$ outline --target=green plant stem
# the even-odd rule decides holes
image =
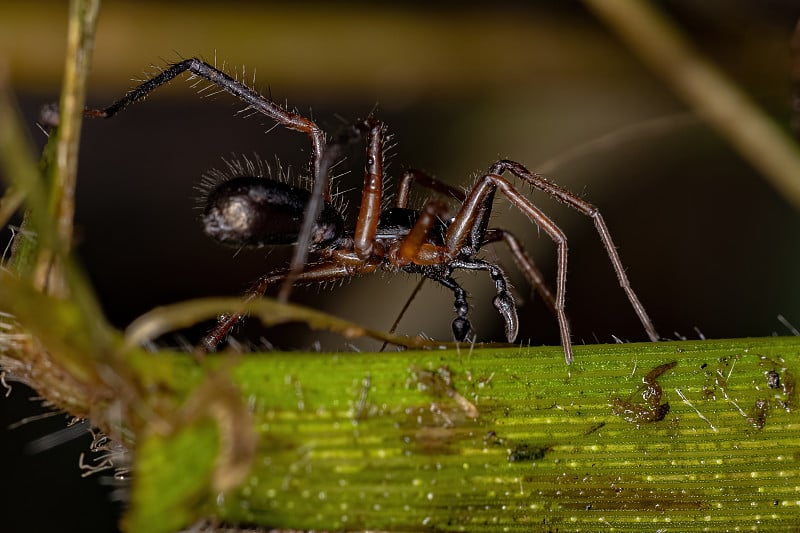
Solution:
[[[86,87],[92,56],[96,23],[100,4],[99,0],[72,0],[70,6],[64,79],[59,110],[59,125],[57,132],[55,171],[55,182],[51,190],[51,206],[53,217],[57,222],[57,237],[67,251],[72,243],[80,132],[85,105]]]
[[[165,460],[159,450],[139,458],[140,472],[156,471],[161,487],[142,481],[145,493],[134,483],[134,501],[129,524],[162,505],[161,494],[182,480],[206,477],[205,488],[196,486],[178,506],[183,512],[195,505],[194,518],[211,515],[231,523],[305,529],[413,531],[592,531],[610,527],[625,531],[652,531],[666,526],[680,531],[733,529],[744,524],[759,524],[759,531],[786,530],[799,516],[797,479],[800,474],[800,442],[795,383],[800,355],[798,337],[576,347],[575,365],[562,365],[560,348],[474,349],[374,354],[250,354],[232,360],[224,354],[204,361],[208,372],[222,365],[248,406],[259,441],[250,471],[237,489],[224,493],[210,488],[210,479],[222,461],[189,470],[153,468]],[[184,383],[198,378],[195,361],[183,354],[146,355],[139,368],[171,367],[158,373]],[[229,427],[221,442],[235,442],[240,429]],[[149,526],[128,531],[155,531]],[[181,367],[193,374],[181,377]],[[164,453],[172,448],[161,440]],[[203,397],[211,405],[215,396]]]

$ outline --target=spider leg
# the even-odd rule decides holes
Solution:
[[[452,325],[455,340],[463,341],[469,333],[471,326],[467,318],[468,307],[464,290],[451,278],[452,269],[479,270],[488,271],[496,286],[497,294],[492,303],[505,320],[505,334],[510,343],[517,337],[519,323],[514,300],[508,288],[508,282],[503,271],[497,266],[482,260],[472,258],[468,255],[462,255],[457,258],[444,261],[447,257],[447,247],[430,243],[430,232],[438,220],[447,213],[447,206],[441,201],[433,200],[428,202],[420,212],[419,217],[407,235],[391,248],[389,258],[395,266],[415,265],[412,270],[418,268],[429,277],[453,290],[456,298],[455,305],[457,316]],[[447,266],[447,275],[439,274],[440,266]]]
[[[380,262],[371,262],[356,264],[349,263],[335,259],[309,266],[295,277],[295,283],[315,283],[335,280],[372,272],[378,268]],[[244,318],[245,312],[236,312],[220,316],[216,325],[203,339],[201,345],[201,351],[211,352],[215,351],[218,345],[223,342],[235,325]],[[289,269],[261,276],[248,289],[243,298],[244,303],[263,296],[268,288],[283,281],[290,272]]]
[[[523,273],[528,282],[536,291],[551,311],[555,314],[555,298],[551,290],[547,285],[541,272],[536,266],[532,258],[527,254],[519,240],[509,231],[495,228],[487,230],[484,240],[482,244],[488,244],[501,241],[505,243],[511,252],[516,265]]]
[[[462,202],[467,195],[460,189],[438,180],[420,170],[410,169],[404,172],[398,184],[395,196],[395,206],[403,208],[407,207],[410,188],[414,181],[424,187]]]
[[[436,223],[446,217],[448,212],[447,206],[443,202],[436,200],[429,200],[419,212],[418,218],[408,233],[400,239],[390,248],[388,255],[390,262],[395,266],[403,266],[413,263],[420,265],[433,265],[442,263],[444,247],[430,243],[430,234]]]
[[[362,127],[367,132],[367,160],[359,212],[354,233],[353,245],[357,255],[362,259],[366,259],[372,255],[381,211],[381,204],[383,197],[383,156],[384,124],[371,117],[363,122]]]
[[[354,125],[338,134],[324,149],[320,158],[316,176],[310,198],[305,210],[303,222],[288,272],[284,279],[278,294],[278,299],[284,302],[288,301],[289,295],[297,277],[302,271],[307,259],[311,243],[311,236],[314,223],[322,210],[325,191],[329,190],[328,183],[328,175],[330,170],[344,155],[344,148],[350,144],[360,141],[366,131],[370,136],[369,144],[373,143],[371,123],[369,120]],[[378,127],[378,135],[382,134],[382,129]]]
[[[412,169],[404,172],[401,178],[396,195],[396,202],[398,207],[406,207],[411,185],[415,182],[421,186],[452,198],[462,203],[467,196],[464,191],[436,179],[421,171]],[[471,218],[471,229],[469,238],[464,241],[459,253],[463,255],[474,256],[479,250],[484,240],[494,199],[493,191],[484,197],[482,203]]]
[[[488,270],[496,285],[497,295],[492,302],[505,321],[506,336],[510,343],[516,338],[518,331],[518,318],[513,297],[508,288],[508,283],[502,270],[495,265],[480,260],[464,258],[472,257],[483,244],[502,240],[508,245],[516,262],[530,283],[540,294],[547,305],[557,315],[555,299],[533,261],[525,252],[518,240],[509,232],[497,229],[485,230],[494,197],[494,187],[488,187],[480,196],[480,200],[475,203],[476,208],[469,211],[468,237],[459,243],[456,248],[432,245],[425,242],[436,216],[443,216],[448,210],[442,202],[430,201],[425,205],[414,227],[400,243],[394,260],[403,263],[412,261],[417,264],[437,264],[456,254],[460,255],[458,260],[449,259],[448,264],[456,268],[475,270]],[[467,196],[464,192],[440,181],[418,170],[408,170],[403,175],[398,186],[396,199],[397,207],[407,207],[410,185],[415,182],[422,186],[452,197],[463,202]]]
[[[298,114],[287,111],[241,82],[234,79],[220,70],[196,58],[191,58],[170,65],[155,76],[132,89],[121,98],[104,109],[86,109],[84,115],[91,117],[110,118],[131,104],[143,99],[151,92],[186,71],[205,79],[246,103],[251,108],[269,117],[286,128],[307,134],[311,140],[314,176],[318,176],[320,159],[326,144],[325,134],[313,121]],[[325,200],[330,201],[330,188],[326,187]]]
[[[452,330],[455,341],[464,342],[472,329],[467,316],[469,309],[466,292],[451,276],[452,271],[447,262],[443,262],[445,247],[429,243],[431,231],[439,219],[447,214],[447,207],[443,202],[436,200],[431,200],[424,206],[409,233],[392,245],[387,256],[390,263],[394,266],[403,268],[407,271],[421,273],[427,277],[436,281],[451,290],[455,296],[454,309],[457,315],[452,324]]]
[[[561,340],[567,364],[571,363],[573,357],[569,322],[566,316],[565,306],[567,256],[567,239],[562,230],[545,214],[518,191],[504,178],[495,174],[488,174],[479,179],[467,196],[458,213],[448,228],[446,239],[446,247],[454,260],[466,241],[473,238],[476,224],[485,223],[487,213],[486,200],[492,197],[498,189],[519,209],[551,237],[557,246],[558,260],[558,271],[554,307],[559,326]]]
[[[543,177],[531,172],[521,164],[510,160],[500,160],[490,167],[490,173],[499,175],[507,171],[566,205],[591,218],[609,257],[618,279],[619,283],[629,300],[651,341],[658,341],[660,338],[647,312],[632,288],[616,248],[612,240],[610,233],[598,208],[573,193],[550,182]],[[560,286],[566,276],[566,264],[558,272],[558,282]]]

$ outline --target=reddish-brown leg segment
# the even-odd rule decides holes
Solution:
[[[431,230],[434,226],[439,218],[447,215],[448,211],[447,207],[443,202],[436,200],[432,200],[427,202],[421,211],[419,212],[419,216],[414,225],[406,236],[401,239],[390,252],[397,250],[390,258],[397,266],[403,266],[412,262],[421,265],[425,265],[425,263],[420,261],[421,251],[424,247],[429,247],[434,245],[426,243]]]
[[[369,129],[367,139],[367,162],[359,212],[354,234],[354,250],[360,258],[365,259],[372,255],[376,234],[381,212],[383,176],[383,123],[371,118],[365,122]]]

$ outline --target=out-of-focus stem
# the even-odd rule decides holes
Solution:
[[[676,93],[687,102],[694,111],[714,128],[778,190],[790,204],[800,209],[800,150],[791,138],[778,127],[759,107],[716,67],[701,57],[680,31],[658,12],[653,3],[640,1],[584,0],[587,5],[617,33],[644,62],[673,87]]]

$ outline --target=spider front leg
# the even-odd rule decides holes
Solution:
[[[475,228],[487,214],[487,198],[491,198],[498,189],[519,209],[551,237],[557,245],[558,253],[558,272],[554,307],[559,326],[561,341],[567,364],[571,363],[573,356],[569,323],[565,310],[566,272],[567,264],[567,242],[565,234],[552,220],[520,193],[504,178],[495,174],[488,174],[479,179],[467,196],[458,213],[449,227],[446,236],[446,246],[454,258],[474,232]]]
[[[524,275],[527,281],[540,296],[551,311],[555,314],[555,297],[547,285],[541,272],[536,266],[532,258],[527,254],[519,241],[511,232],[501,229],[490,229],[482,230],[480,226],[485,226],[484,221],[488,220],[494,195],[490,194],[486,196],[479,212],[475,214],[469,245],[475,252],[484,245],[497,242],[503,242],[511,252],[515,262]],[[411,185],[415,183],[421,186],[462,202],[466,199],[466,193],[419,170],[409,169],[404,172],[398,184],[395,200],[397,207],[403,208],[407,207]],[[411,240],[410,236],[404,243],[405,248]]]
[[[657,342],[660,338],[652,322],[643,305],[633,290],[609,231],[598,208],[569,191],[550,182],[543,177],[531,172],[524,166],[519,163],[508,160],[500,160],[490,167],[490,173],[498,175],[508,171],[557,200],[591,218],[606,250],[611,263],[621,286],[651,341]],[[566,262],[563,266],[559,265],[557,285],[565,285],[566,273]]]

